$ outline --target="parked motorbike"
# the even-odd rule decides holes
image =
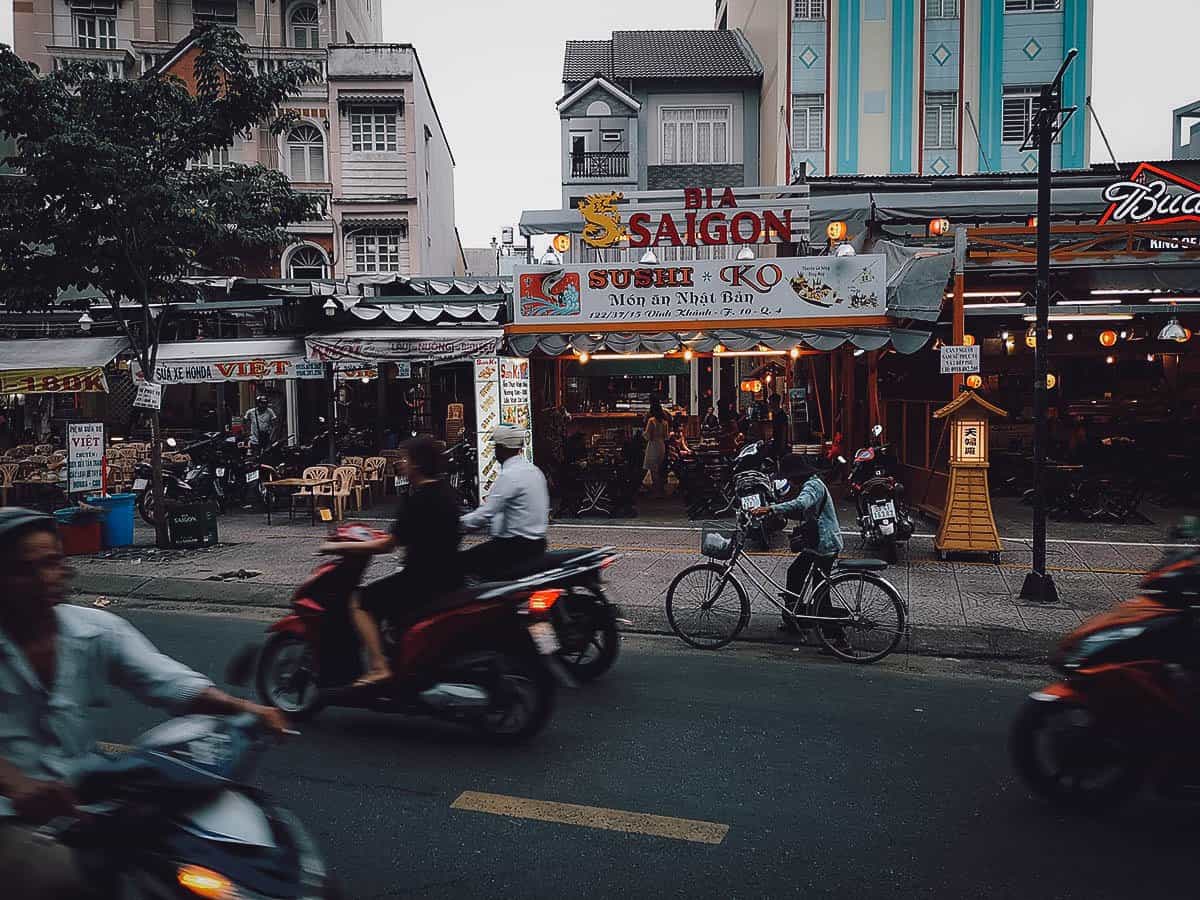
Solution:
[[[735,457],[733,464],[733,492],[739,509],[745,511],[778,503],[783,499],[790,486],[789,480],[775,475],[776,463],[768,456],[766,442],[756,441],[745,444]],[[754,519],[747,533],[764,550],[769,549],[772,535],[782,530],[786,523],[784,517],[773,514]]]
[[[896,562],[898,544],[909,541],[914,529],[913,520],[902,500],[904,486],[898,479],[898,469],[890,446],[882,441],[882,426],[877,424],[872,429],[871,445],[858,450],[847,474],[848,496],[855,501],[859,528],[863,542],[877,545],[886,561]]]
[[[1098,811],[1126,799],[1148,778],[1162,791],[1200,790],[1195,754],[1196,738],[1200,731],[1200,683],[1197,679],[1196,609],[1200,608],[1200,546],[1168,555],[1140,583],[1140,595],[1088,620],[1063,640],[1053,661],[1062,679],[1029,695],[1010,732],[1010,753],[1017,772],[1035,794],[1055,804],[1077,810]],[[1177,534],[1182,538],[1200,538],[1195,519]]]
[[[212,434],[202,441],[183,448],[193,459],[182,471],[173,467],[164,467],[162,471],[164,500],[183,503],[214,501],[222,511],[225,504],[224,487],[222,483],[223,472],[218,474],[219,467],[211,459],[208,448],[219,434]],[[155,498],[150,486],[152,482],[152,468],[148,462],[142,462],[135,466],[135,480],[132,488],[137,495],[136,505],[140,516],[149,526],[154,524]],[[173,438],[167,441],[168,446],[174,448],[177,444]]]
[[[443,464],[449,483],[455,490],[464,511],[475,508],[479,504],[478,483],[477,452],[472,436],[464,434],[461,441],[447,448],[443,454]]]
[[[74,848],[87,884],[95,896],[130,898],[239,898],[260,897],[331,898],[338,896],[321,855],[310,835],[294,815],[272,804],[262,793],[245,785],[266,742],[258,718],[245,714],[231,717],[188,716],[168,721],[143,734],[126,755],[97,759],[80,773],[77,792],[87,815],[62,828],[47,826],[42,832]]]
[[[457,591],[419,609],[406,618],[402,612],[380,623],[384,645],[398,678],[389,684],[355,687],[353,683],[364,673],[359,645],[348,613],[348,600],[366,568],[370,557],[343,556],[321,564],[293,595],[292,613],[269,627],[265,644],[244,653],[230,668],[246,679],[252,663],[258,693],[262,700],[297,718],[310,717],[327,705],[363,708],[383,712],[427,715],[469,725],[497,742],[516,742],[533,736],[544,727],[552,712],[557,679],[570,681],[556,655],[564,648],[566,607],[556,609],[564,596],[594,579],[593,573],[616,557],[597,553],[576,565],[564,560],[555,568],[503,583],[492,583]],[[358,524],[337,528],[335,541],[373,540],[382,535]]]

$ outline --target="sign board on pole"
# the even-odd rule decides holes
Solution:
[[[524,455],[532,461],[532,444],[530,431],[532,419],[529,359],[502,357],[481,357],[474,360],[474,368],[476,399],[477,450],[480,502],[484,500],[499,474],[499,463],[496,459],[492,439],[493,428],[502,423],[512,424],[526,429],[527,437]]]
[[[97,492],[103,490],[103,474],[105,450],[103,423],[68,423],[68,493]]]
[[[163,385],[151,382],[142,381],[137,383],[137,393],[133,403],[134,407],[156,410],[160,410],[162,405]]]
[[[980,372],[980,347],[976,345],[969,346],[945,345],[940,348],[940,373],[944,375],[951,374],[974,374]]]
[[[397,379],[408,379],[412,377],[411,362],[402,360],[395,363],[396,369],[396,375]]]

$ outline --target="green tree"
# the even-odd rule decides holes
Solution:
[[[42,76],[6,47],[0,45],[0,133],[18,136],[16,153],[8,161],[20,171],[0,201],[0,268],[8,282],[5,302],[12,306],[53,295],[67,286],[90,287],[103,294],[129,340],[143,374],[154,374],[160,338],[174,302],[195,300],[196,292],[182,277],[206,273],[237,273],[244,262],[287,243],[287,226],[315,214],[314,198],[294,191],[283,174],[261,166],[197,167],[195,162],[263,126],[278,134],[295,118],[279,105],[308,82],[320,79],[318,70],[298,63],[259,75],[244,40],[231,28],[210,28],[195,35],[194,90],[178,78],[151,73],[137,80],[111,80],[96,63],[76,63]],[[157,543],[165,545],[159,413],[150,413]]]

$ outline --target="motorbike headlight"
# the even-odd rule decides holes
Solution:
[[[1073,646],[1067,649],[1062,660],[1062,665],[1067,668],[1077,668],[1084,664],[1086,660],[1116,643],[1138,637],[1146,631],[1146,626],[1134,625],[1107,629],[1088,635]]]

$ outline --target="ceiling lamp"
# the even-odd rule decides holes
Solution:
[[[640,264],[645,265],[658,265],[658,259],[652,248],[648,248],[640,259]]]
[[[1117,340],[1117,333],[1111,330],[1104,330],[1098,335],[1099,342],[1103,347],[1110,348],[1116,344]]]
[[[81,331],[86,332],[90,331],[94,321],[86,309],[81,315],[77,321],[77,323]]]
[[[1169,340],[1182,343],[1187,341],[1189,336],[1187,331],[1180,323],[1177,317],[1172,317],[1164,327],[1158,332],[1158,340]]]
[[[336,314],[337,308],[337,304],[331,296],[325,302],[322,307],[326,316],[328,317],[332,317]]]
[[[586,351],[581,351],[578,355],[578,362],[581,364],[586,364],[590,361],[591,357],[590,353]]]
[[[740,261],[750,261],[755,259],[755,255],[753,249],[748,245],[742,245],[737,254],[736,259]]]
[[[836,248],[834,256],[839,257],[851,257],[857,254],[852,244],[846,243],[841,243]]]

